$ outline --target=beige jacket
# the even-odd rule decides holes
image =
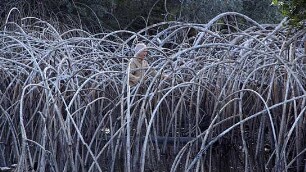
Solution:
[[[142,60],[138,58],[131,58],[130,62],[129,62],[130,67],[129,80],[129,85],[132,86],[136,85],[144,76],[145,75],[147,70],[151,70],[147,74],[154,76],[158,73],[153,69],[149,69],[149,66],[147,61],[146,60]]]

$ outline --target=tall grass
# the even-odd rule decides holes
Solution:
[[[0,88],[0,143],[2,166],[17,164],[17,171],[151,171],[272,171],[298,171],[305,168],[305,99],[305,69],[302,62],[305,57],[301,41],[305,31],[293,32],[282,25],[262,25],[241,14],[235,13],[225,13],[217,16],[206,24],[167,22],[152,25],[136,33],[125,30],[93,35],[77,28],[64,31],[40,19],[28,17],[15,21],[7,21],[0,31],[0,73],[1,77]],[[139,41],[147,43],[150,48],[148,60],[151,66],[161,73],[170,74],[169,79],[163,80],[158,75],[154,77],[150,76],[134,87],[129,87],[127,83],[128,61],[133,56],[133,45]],[[236,20],[227,21],[229,14]]]

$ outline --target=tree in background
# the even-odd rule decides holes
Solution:
[[[283,17],[282,15],[277,8],[277,7],[271,5],[271,1],[263,0],[256,0],[258,1],[250,0],[243,0],[242,5],[243,5],[241,13],[242,13],[248,16],[254,20],[260,23],[279,23],[280,21]]]
[[[287,16],[289,20],[289,25],[294,26],[302,27],[305,26],[306,14],[306,1],[304,0],[272,0],[272,4],[277,5],[284,16]]]
[[[292,31],[294,27],[295,30],[300,30],[305,29],[306,23],[306,0],[272,0],[272,4],[277,5],[279,8],[283,15],[288,17],[288,23],[291,28]],[[304,43],[304,51],[306,55],[306,35],[304,32],[304,37],[302,38]],[[304,61],[306,64],[306,60],[304,57]]]
[[[14,7],[18,8],[22,17],[29,16],[34,16],[55,24],[69,27],[80,28],[95,33],[105,30],[118,30],[123,29],[137,31],[147,26],[164,21],[178,21],[187,22],[206,23],[214,17],[221,13],[225,12],[232,11],[244,14],[261,23],[278,23],[282,18],[277,8],[270,5],[271,0],[257,0],[256,3],[251,0],[141,0],[90,0],[2,0],[0,6],[0,16],[3,19],[7,16],[9,11]],[[0,20],[0,26],[4,25],[3,20]]]

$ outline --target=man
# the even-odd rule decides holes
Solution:
[[[153,69],[149,69],[149,67],[148,63],[145,59],[148,53],[147,52],[147,46],[143,43],[139,43],[135,46],[134,51],[135,51],[134,58],[131,59],[129,65],[130,65],[129,80],[129,85],[132,86],[136,85],[144,76],[145,75],[147,70],[150,70],[148,74],[154,76],[158,73]],[[165,75],[162,75],[163,79],[165,79],[169,76]]]

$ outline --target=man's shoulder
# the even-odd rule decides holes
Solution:
[[[133,58],[130,59],[130,64],[134,66],[138,66],[141,65],[138,60],[138,59],[133,57]]]
[[[135,57],[134,57],[130,59],[130,62],[133,62],[138,64],[139,63],[140,64],[144,62],[147,63],[147,61],[145,60],[141,60]]]
[[[133,57],[133,58],[130,59],[130,63],[137,63],[137,59]]]
[[[133,61],[138,60],[134,57],[130,58],[130,61]]]

